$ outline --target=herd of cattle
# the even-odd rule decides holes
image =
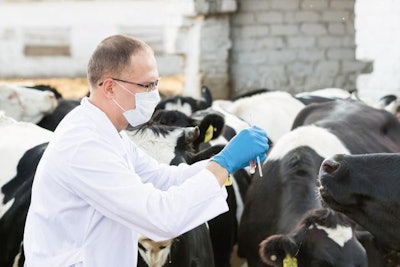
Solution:
[[[251,124],[260,126],[268,133],[270,144],[267,160],[262,163],[262,173],[250,174],[248,167],[233,173],[233,185],[227,186],[229,211],[172,240],[155,242],[142,235],[139,241],[138,262],[138,266],[221,267],[231,266],[232,253],[237,253],[250,267],[265,266],[335,267],[400,266],[400,176],[400,138],[399,105],[395,96],[384,96],[377,104],[358,99],[355,94],[342,89],[330,88],[294,95],[281,91],[257,90],[230,100],[214,100],[207,87],[203,87],[201,99],[181,96],[165,98],[160,102],[150,122],[144,125],[126,130],[133,141],[159,161],[170,164],[191,163],[212,157],[238,132]],[[31,188],[37,165],[60,120],[72,109],[81,103],[79,99],[65,99],[55,89],[48,86],[26,87],[0,83],[0,189],[0,267],[23,266],[24,259],[22,238],[26,216],[30,202]]]

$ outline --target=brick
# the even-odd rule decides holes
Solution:
[[[267,51],[264,53],[267,57],[267,61],[269,64],[276,65],[287,64],[294,61],[296,59],[297,55],[296,50],[288,49],[284,49],[286,50],[277,50]]]
[[[312,47],[315,46],[316,40],[316,38],[314,37],[294,36],[296,37],[289,37],[287,38],[287,42],[289,47],[304,48]]]
[[[325,50],[323,49],[316,48],[313,48],[309,49],[297,49],[297,58],[298,60],[312,62],[321,61],[325,60]]]
[[[349,20],[352,18],[351,13],[352,12],[344,11],[323,11],[322,14],[322,20],[328,22],[344,22]]]
[[[280,10],[298,10],[298,9],[300,5],[299,0],[271,0],[271,9]]]
[[[325,61],[321,62],[318,62],[315,67],[315,75],[322,75],[331,76],[335,76],[339,73],[340,65],[338,61]]]
[[[355,51],[354,49],[346,48],[330,48],[332,49],[328,49],[327,56],[328,59],[343,59],[354,60],[355,58]]]
[[[298,34],[298,26],[296,25],[278,24],[274,24],[270,26],[271,28],[270,34],[273,35],[293,35]]]
[[[232,16],[232,25],[237,26],[244,25],[248,25],[255,24],[256,20],[254,14],[252,13],[239,13]]]
[[[328,32],[333,35],[342,35],[346,34],[346,25],[344,23],[338,22],[333,22],[328,24]]]
[[[304,10],[323,10],[327,9],[329,2],[328,4],[328,0],[304,0],[301,4],[301,8]]]
[[[298,61],[287,65],[287,69],[288,73],[290,76],[303,77],[310,75],[312,75],[314,72],[313,63],[307,62],[298,62]]]
[[[270,31],[268,26],[264,25],[256,25],[254,26],[245,26],[238,28],[235,29],[233,35],[234,33],[235,38],[247,38],[262,37],[268,35]]]
[[[353,0],[331,0],[330,5],[330,9],[350,10],[354,10],[355,6],[355,1]]]
[[[270,8],[270,1],[264,0],[239,0],[241,1],[237,1],[238,5],[238,10],[241,11],[252,11],[269,10]]]
[[[258,38],[256,42],[254,42],[257,50],[272,49],[280,49],[285,47],[287,45],[282,37],[260,37],[262,38]]]
[[[322,16],[318,13],[320,12],[312,11],[298,11],[294,13],[295,20],[298,22],[316,22],[320,21],[321,17]]]
[[[349,73],[351,72],[356,73],[360,73],[366,68],[369,66],[369,63],[362,62],[358,61],[342,61],[342,72],[345,73]]]
[[[284,16],[282,12],[271,11],[269,12],[256,12],[254,13],[255,19],[257,22],[264,23],[282,23],[284,20]]]
[[[317,43],[318,47],[327,48],[337,48],[342,47],[342,38],[340,38],[332,36],[320,36],[317,41]]]
[[[325,25],[324,24],[312,23],[305,23],[301,25],[300,30],[302,33],[310,35],[323,35],[327,34],[327,30]]]

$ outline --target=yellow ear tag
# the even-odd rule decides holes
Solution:
[[[214,128],[211,124],[206,131],[204,139],[204,143],[205,143],[209,142],[212,138],[213,136]]]
[[[227,180],[226,181],[224,185],[227,186],[231,186],[233,182],[232,181],[232,177],[233,176],[229,175]]]
[[[283,267],[296,267],[298,266],[297,262],[297,258],[296,257],[292,257],[288,254],[287,254],[283,261]]]

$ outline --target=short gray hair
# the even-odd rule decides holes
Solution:
[[[111,77],[116,76],[120,73],[131,63],[130,60],[131,55],[144,50],[153,51],[150,46],[140,39],[125,35],[113,35],[105,39],[97,46],[88,63],[87,70],[87,78],[91,88],[95,88],[107,75]]]

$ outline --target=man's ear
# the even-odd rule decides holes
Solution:
[[[104,80],[102,85],[101,88],[101,89],[106,97],[111,99],[114,98],[115,94],[114,87],[115,84],[112,79],[108,79]]]

